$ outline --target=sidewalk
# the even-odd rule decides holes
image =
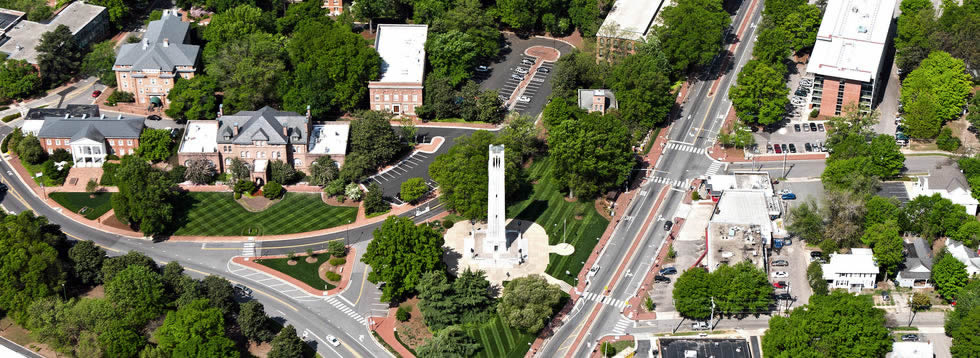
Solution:
[[[376,332],[381,339],[397,352],[397,354],[404,358],[413,358],[416,356],[398,342],[394,334],[397,308],[390,308],[386,317],[379,318],[375,317],[368,318],[370,327],[372,331]]]

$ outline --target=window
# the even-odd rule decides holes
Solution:
[[[376,101],[380,101],[380,95],[376,94],[374,96],[374,100]]]
[[[127,146],[131,146],[133,145],[133,141],[131,140],[127,140]]]
[[[128,82],[123,81],[125,82],[121,83],[123,84],[123,88],[128,88]]]
[[[282,155],[281,157],[281,151],[277,151],[276,153],[275,151],[275,156],[277,159],[281,159]]]
[[[413,102],[418,102],[418,96],[417,94],[413,94],[412,99]]]
[[[134,154],[134,150],[133,149],[129,149],[128,152],[130,155]]]
[[[48,153],[50,154],[53,154],[53,149],[48,149]]]
[[[142,79],[138,79],[137,82],[137,84],[142,84],[143,82],[143,80]]]
[[[389,94],[385,94],[384,97],[384,101],[388,101],[390,100],[390,96]]]
[[[375,110],[379,111],[381,110],[381,106],[376,104],[375,106]]]
[[[400,96],[397,94],[395,94],[394,97],[394,101],[398,101],[400,100]]]
[[[224,160],[225,166],[227,166],[231,165],[232,160],[229,158],[225,158],[225,162]]]
[[[120,76],[125,79],[126,77],[127,79],[127,75],[124,73]]]
[[[61,145],[61,141],[60,139],[56,139],[55,142],[56,145]]]
[[[390,111],[390,106],[386,104],[387,105],[384,105],[385,112],[386,111]]]
[[[115,145],[114,140],[110,139],[108,141],[110,145],[110,146]]]
[[[169,79],[165,79],[163,82],[165,85],[169,84]]]
[[[157,84],[157,82],[156,78],[151,78],[150,80],[150,84],[155,85]]]
[[[52,143],[51,139],[46,139],[46,143],[47,145],[51,145]]]
[[[297,167],[301,167],[303,165],[303,161],[300,159],[295,159],[294,162],[294,166]]]
[[[241,151],[240,156],[241,158],[245,158],[246,156],[245,151]]]

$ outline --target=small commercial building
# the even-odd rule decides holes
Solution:
[[[580,89],[577,91],[578,97],[578,106],[589,113],[598,112],[601,114],[605,114],[609,109],[618,109],[618,102],[613,92],[608,89]]]
[[[136,149],[139,145],[139,139],[144,127],[145,118],[139,117],[124,117],[120,116],[107,118],[103,115],[96,117],[88,117],[86,113],[79,117],[73,117],[68,114],[62,117],[45,117],[37,135],[43,149],[49,154],[53,154],[56,149],[65,149],[71,153],[74,161],[74,167],[101,167],[104,163],[107,155],[112,154],[119,156],[134,154]]]
[[[886,354],[886,358],[935,358],[935,349],[932,342],[894,342],[893,344],[892,351]]]
[[[772,201],[775,203],[774,192],[771,178],[768,172],[760,171],[736,171],[732,174],[710,175],[703,182],[704,197],[710,197],[717,201],[726,190],[751,190],[760,191],[769,197],[773,197]]]
[[[929,246],[923,238],[915,238],[908,242],[904,242],[904,251],[905,259],[901,271],[897,274],[896,279],[897,284],[901,287],[912,288],[930,288],[934,286],[931,280],[931,269],[933,262],[932,254]]]
[[[181,21],[181,16],[177,10],[164,10],[161,20],[151,21],[141,42],[132,44],[124,44],[120,49],[113,67],[117,78],[118,90],[133,93],[137,103],[142,105],[162,107],[169,104],[167,96],[177,80],[192,78],[195,74],[200,46],[190,44],[189,23]]]
[[[82,1],[76,1],[66,6],[49,21],[42,23],[26,20],[24,12],[4,9],[0,9],[0,52],[6,54],[8,59],[19,60],[24,60],[32,64],[38,65],[36,48],[40,41],[43,34],[54,30],[62,24],[68,27],[79,46],[84,47],[101,40],[108,34],[109,26],[109,16],[105,7],[87,4]]]
[[[656,17],[664,5],[664,0],[619,0],[614,2],[611,9],[597,32],[597,47],[596,52],[597,60],[604,60],[611,61],[634,53],[638,44],[645,42],[650,33]]]
[[[830,261],[826,264],[822,264],[823,277],[828,283],[831,289],[839,288],[854,291],[859,291],[863,289],[871,289],[876,287],[876,277],[880,269],[874,259],[872,250],[865,248],[852,248],[850,254],[840,254],[834,253],[830,255]]]
[[[744,339],[737,339],[733,338],[723,339],[693,338],[658,338],[657,341],[659,356],[665,358],[751,358],[754,356],[750,349],[749,343]],[[752,346],[757,346],[754,342]],[[754,348],[758,351],[758,346]]]
[[[857,104],[862,111],[869,111],[877,105],[876,100],[885,84],[891,63],[884,61],[885,51],[888,46],[890,27],[897,0],[828,0],[821,24],[818,30],[815,44],[807,66],[807,72],[814,75],[814,83],[811,95],[811,107],[818,110],[821,116],[840,116],[844,108],[851,104]]]
[[[415,108],[423,104],[423,80],[425,65],[425,44],[427,37],[428,25],[394,24],[380,24],[377,28],[375,43],[375,48],[382,59],[381,76],[379,80],[369,82],[370,109],[377,111],[385,111],[399,116],[416,117]]]
[[[717,203],[707,226],[707,245],[706,264],[709,271],[713,271],[723,264],[733,265],[743,261],[749,261],[759,267],[763,267],[766,261],[766,247],[773,239],[773,219],[767,197],[763,192],[754,190],[727,190]]]

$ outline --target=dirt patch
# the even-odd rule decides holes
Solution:
[[[294,260],[288,260],[287,263],[287,265],[292,266],[294,266],[298,264],[299,263]]]
[[[416,349],[433,336],[424,323],[424,319],[418,307],[419,299],[414,297],[402,303],[401,306],[412,306],[410,318],[407,322],[396,321],[395,325],[399,340],[410,349]]]
[[[112,227],[120,229],[129,231],[133,231],[129,225],[122,223],[114,214],[104,220],[102,224]]]
[[[22,327],[14,323],[9,317],[6,317],[0,320],[0,336],[5,338],[34,352],[37,354],[47,358],[54,358],[59,356],[53,350],[45,344],[39,343],[29,336],[30,332]]]
[[[266,209],[270,206],[280,201],[282,199],[269,200],[271,199],[266,198],[259,193],[257,193],[253,196],[249,197],[244,195],[236,201],[240,204],[247,210],[251,212],[260,212]]]
[[[326,205],[345,207],[358,207],[361,202],[346,200],[343,202],[339,201],[336,197],[329,197],[325,194],[321,194],[321,197]]]
[[[267,357],[269,352],[271,349],[271,343],[265,343],[257,344],[254,342],[250,342],[248,347],[248,351],[252,356],[262,358]]]
[[[305,259],[306,262],[309,263],[316,263],[318,260],[319,259],[315,256],[307,256]]]
[[[980,141],[977,136],[967,130],[970,124],[963,116],[959,119],[951,122],[947,125],[953,130],[954,136],[958,137],[961,141],[962,147],[967,153],[973,152],[980,149]]]
[[[105,293],[104,286],[102,285],[98,285],[89,290],[81,295],[82,298],[103,298],[105,297]]]
[[[611,221],[612,217],[609,213],[609,209],[608,209],[606,204],[605,204],[604,200],[595,200],[594,203],[595,210],[596,210],[598,214],[606,219]]]

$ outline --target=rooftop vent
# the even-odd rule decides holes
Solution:
[[[857,31],[860,33],[867,33],[868,31],[868,29],[863,25],[859,25]]]
[[[859,11],[858,7],[854,6],[856,7],[852,7],[851,11],[855,13],[858,13]]]

